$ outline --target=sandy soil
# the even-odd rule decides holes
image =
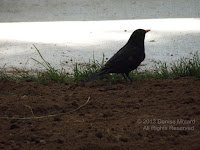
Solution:
[[[47,85],[43,85],[33,82],[17,82],[4,80],[0,80],[0,117],[5,116],[23,118],[25,120],[4,119],[0,118],[0,149],[9,150],[9,149],[22,150],[60,149],[73,150],[111,150],[156,149],[163,150],[165,149],[200,150],[200,80],[193,78],[176,78],[178,79],[136,81],[132,83],[127,83],[123,81],[119,81],[113,84],[106,81],[98,81],[84,85],[80,84],[62,83],[63,84],[51,83]],[[27,117],[47,116],[62,113],[66,113],[60,116],[37,119],[31,119]]]

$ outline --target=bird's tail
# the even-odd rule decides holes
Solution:
[[[90,82],[97,79],[103,75],[106,74],[106,70],[102,69],[101,69],[99,72],[95,73],[85,81],[85,83]]]

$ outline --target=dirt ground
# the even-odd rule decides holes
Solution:
[[[61,149],[64,150],[132,150],[134,149],[153,150],[157,149],[162,150],[170,149],[171,150],[179,149],[186,150],[200,150],[200,80],[195,78],[175,78],[177,79],[155,80],[139,80],[131,83],[123,81],[119,81],[116,83],[110,83],[106,81],[98,81],[84,85],[77,83],[50,83],[46,85],[39,84],[35,82],[20,82],[0,80],[0,138],[0,149],[7,150],[47,150]],[[5,119],[4,117],[15,117],[15,119]],[[49,115],[57,115],[55,118]]]

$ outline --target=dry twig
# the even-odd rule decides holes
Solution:
[[[31,106],[25,105],[31,110],[33,117],[26,117],[22,118],[12,117],[4,116],[6,117],[0,117],[0,119],[15,120],[24,120],[39,119],[48,118],[55,117],[63,115],[69,114],[78,110],[85,106],[89,101],[90,99],[90,95],[87,100],[84,104],[79,106],[79,107],[73,110],[63,113],[56,114],[52,115],[42,116],[34,116],[32,109],[29,107]]]

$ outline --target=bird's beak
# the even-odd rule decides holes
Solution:
[[[146,33],[150,31],[151,30],[146,30],[145,29]]]

